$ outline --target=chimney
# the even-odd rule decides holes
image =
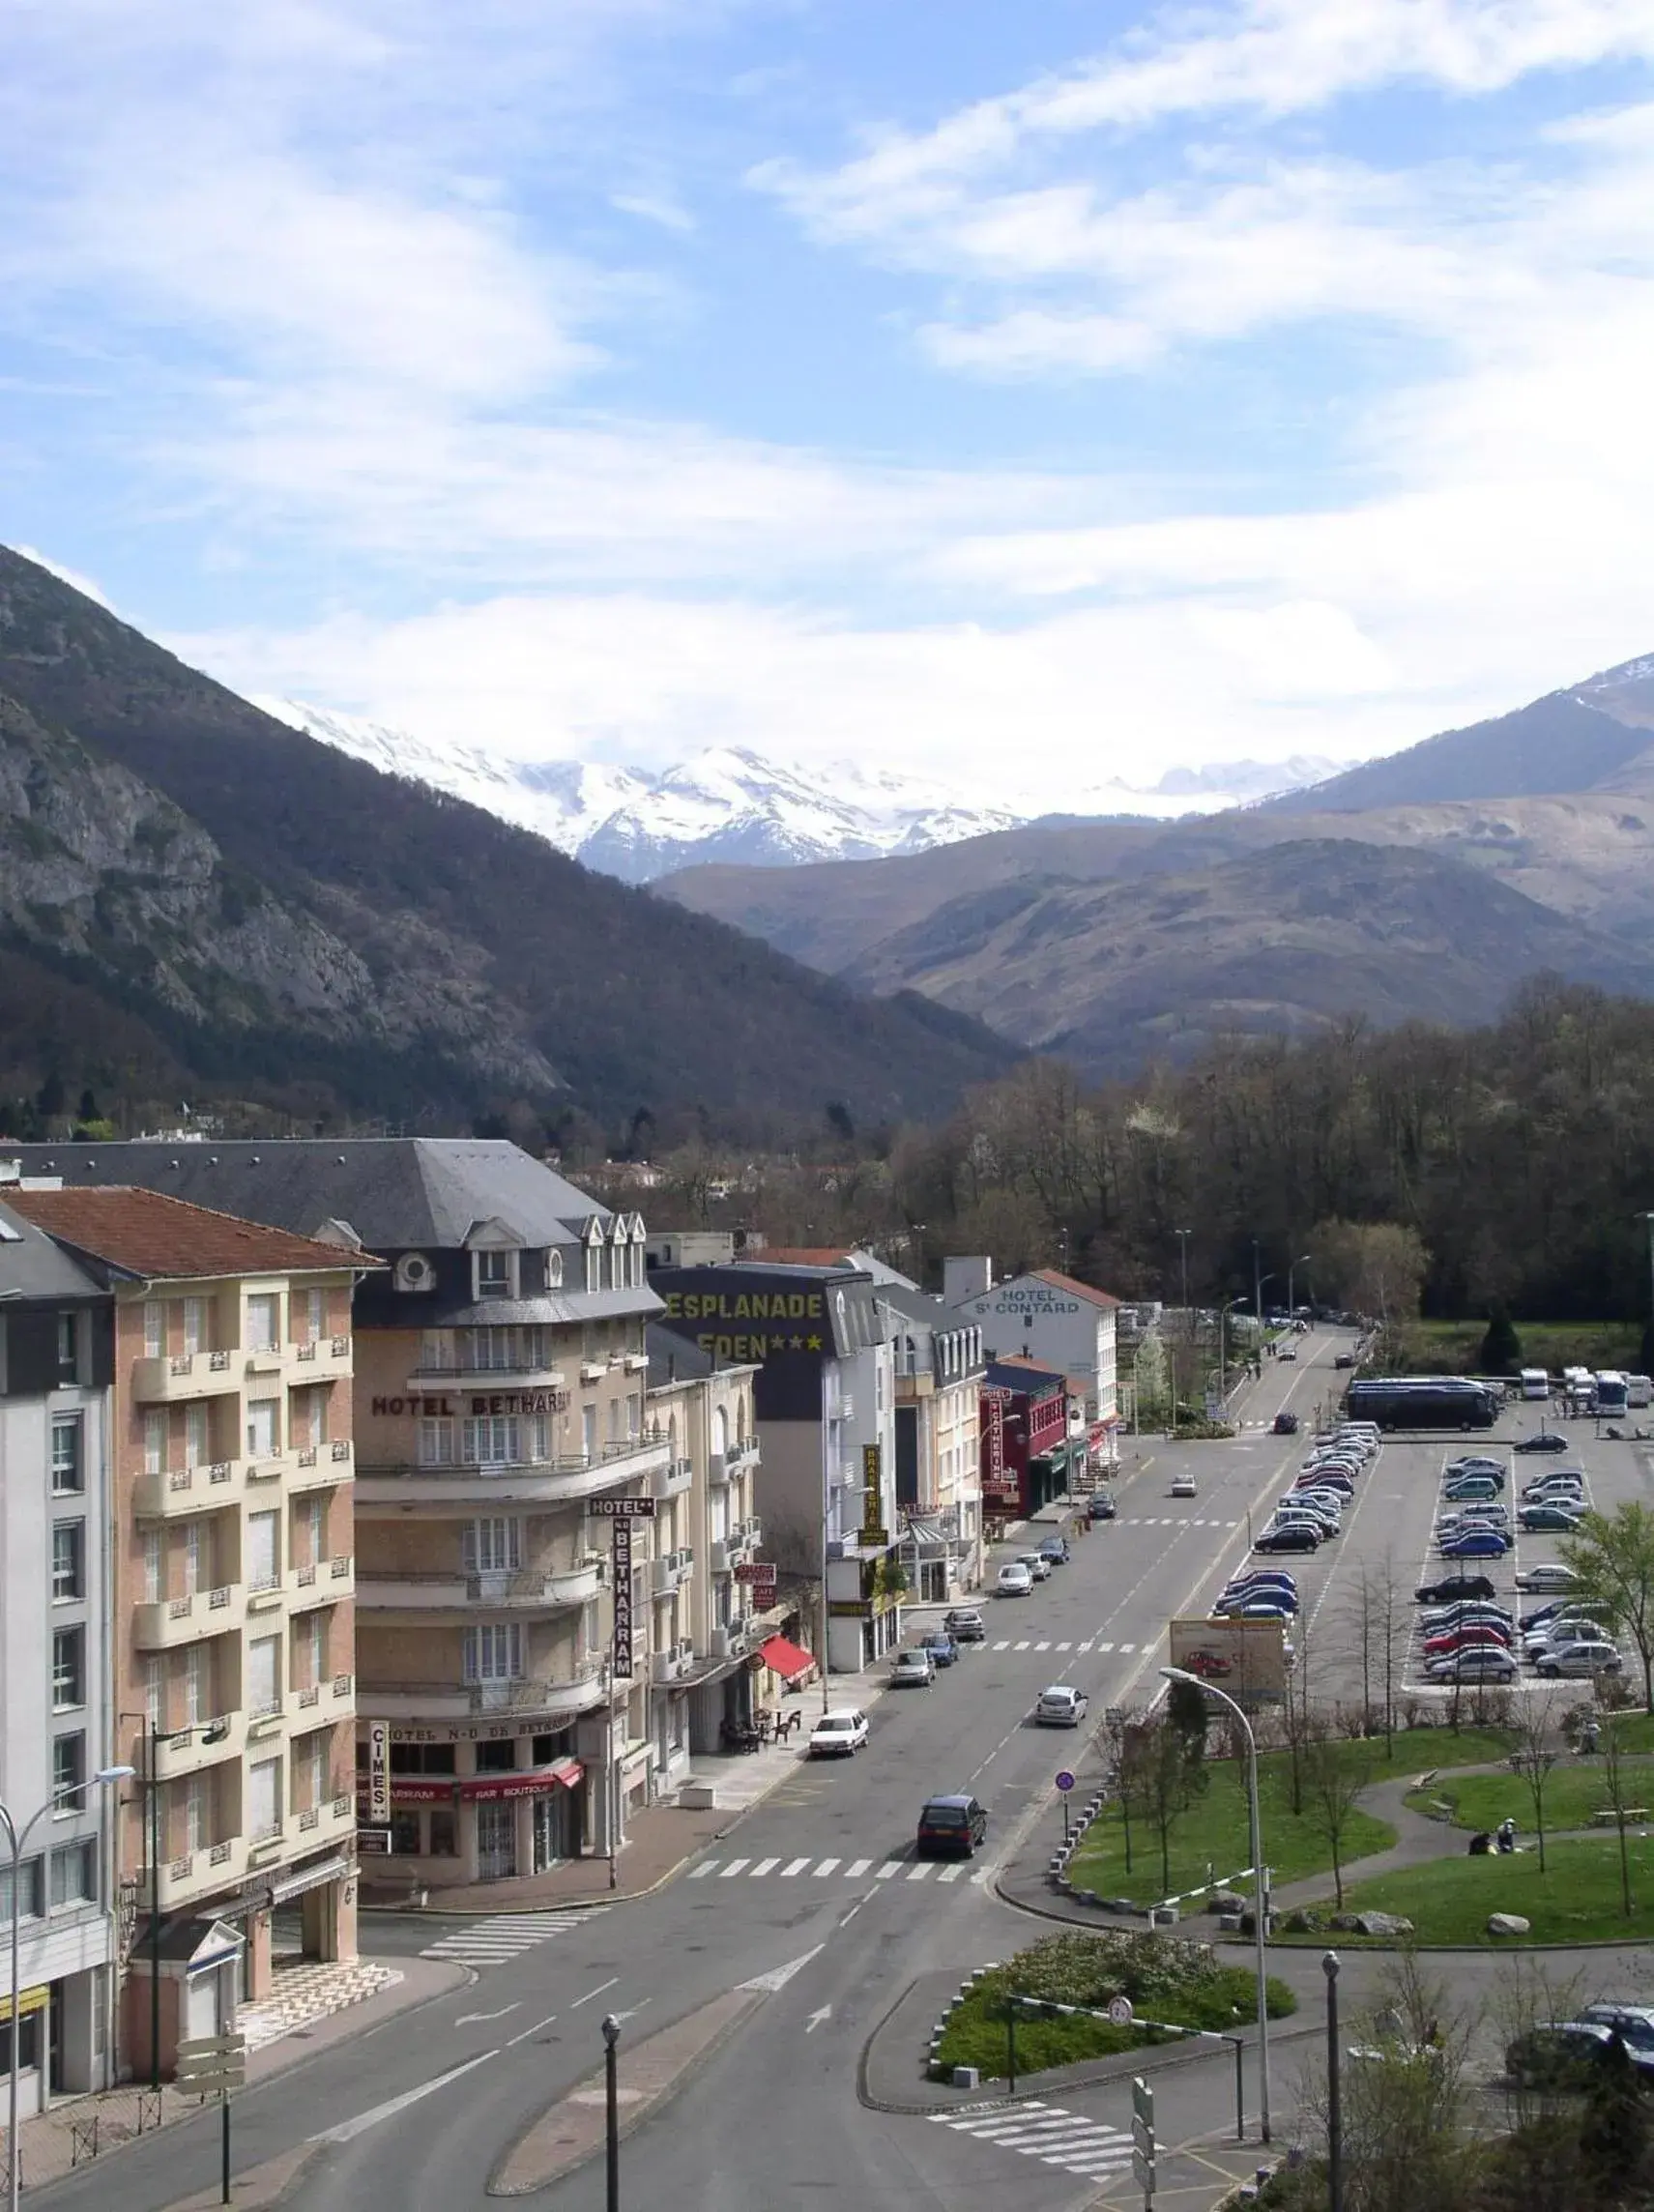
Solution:
[[[945,1257],[943,1261],[943,1303],[955,1306],[991,1290],[994,1278],[992,1257],[984,1256]]]

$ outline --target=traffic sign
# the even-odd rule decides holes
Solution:
[[[1146,2202],[1151,2202],[1155,2186],[1155,2171],[1153,2160],[1145,2158],[1141,2152],[1134,2151],[1132,2155],[1132,2169],[1134,2178],[1145,2195]]]
[[[1072,1771],[1064,1769],[1059,1771],[1055,1778],[1055,1785],[1058,1790],[1065,1794],[1076,1787],[1076,1778]]]
[[[1118,1995],[1110,2000],[1107,2010],[1110,2023],[1118,2025],[1129,2025],[1133,2018],[1133,2008],[1131,2000],[1126,1995]]]
[[[175,2086],[205,2095],[223,2095],[246,2084],[246,2036],[238,2032],[181,2041],[176,2049]]]
[[[1133,2139],[1137,2150],[1151,2162],[1157,2148],[1152,2125],[1134,2115],[1133,2124]]]
[[[1154,2101],[1152,2088],[1139,2076],[1133,2080],[1132,2098],[1134,2114],[1152,2129]]]

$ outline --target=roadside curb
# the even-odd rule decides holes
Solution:
[[[328,2145],[315,2140],[279,2154],[232,2180],[230,2203],[241,2212],[274,2212],[291,2197],[322,2156]],[[213,2185],[175,2201],[166,2212],[208,2212],[223,2203],[219,2187]]]

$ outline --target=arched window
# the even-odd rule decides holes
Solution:
[[[729,1426],[727,1410],[721,1405],[714,1409],[712,1424],[712,1451],[717,1456],[727,1456],[729,1448]]]

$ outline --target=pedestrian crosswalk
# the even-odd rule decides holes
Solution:
[[[610,1909],[605,1905],[573,1909],[502,1914],[479,1920],[442,1937],[421,1952],[421,1957],[445,1960],[479,1967],[505,1964]]]
[[[1131,2168],[1132,2136],[1124,2131],[1033,2100],[1016,2107],[972,2108],[930,2115],[933,2122],[974,2139],[1034,2159],[1094,2182],[1101,2182]]]
[[[1117,1643],[1093,1639],[1077,1643],[1069,1642],[1051,1643],[1029,1640],[1013,1641],[1006,1639],[997,1640],[984,1647],[994,1652],[1014,1651],[1046,1651],[1107,1654],[1117,1652],[1131,1655],[1138,1647],[1134,1642]]]
[[[864,1856],[771,1856],[703,1859],[692,1868],[686,1879],[828,1879],[920,1882],[933,1878],[942,1885],[957,1882],[970,1873],[970,1862],[956,1859],[943,1862]]]
[[[1181,1516],[1121,1516],[1117,1525],[1124,1526],[1202,1528],[1216,1529],[1235,1529],[1241,1525],[1236,1519],[1200,1518]]]

